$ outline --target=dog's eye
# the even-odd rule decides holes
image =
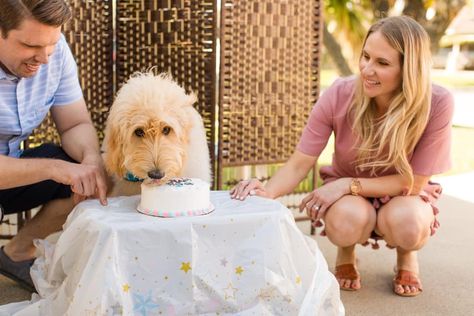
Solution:
[[[134,134],[138,137],[144,137],[145,135],[145,133],[143,129],[139,128],[137,128],[134,132]]]
[[[168,135],[171,131],[171,128],[169,126],[165,126],[162,130],[162,132],[164,135]]]

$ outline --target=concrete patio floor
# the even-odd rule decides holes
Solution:
[[[373,250],[369,247],[358,246],[357,250],[362,283],[362,290],[355,292],[341,291],[341,297],[346,310],[346,315],[375,315],[382,316],[411,315],[473,315],[474,307],[474,254],[472,250],[472,243],[474,239],[474,203],[444,195],[437,204],[441,211],[439,217],[441,227],[426,246],[419,252],[420,274],[424,289],[423,293],[416,297],[408,298],[395,295],[392,291],[393,268],[396,262],[395,251],[386,248],[383,241],[379,250]],[[324,237],[317,236],[318,245],[325,256],[331,269],[333,269],[336,255],[336,248]],[[300,223],[304,232],[309,232],[308,224]]]
[[[444,186],[444,194],[438,204],[441,211],[439,218],[442,226],[419,255],[424,292],[415,298],[406,298],[397,296],[392,293],[391,282],[395,260],[395,252],[385,247],[382,241],[380,250],[375,251],[368,247],[358,247],[359,268],[362,279],[362,290],[355,292],[341,292],[341,297],[346,309],[346,315],[376,315],[380,316],[413,315],[472,315],[474,308],[474,254],[472,247],[474,236],[474,195],[471,187],[474,182],[474,173],[438,179]],[[30,294],[4,277],[0,277],[0,304],[30,299]],[[334,264],[336,249],[328,242],[327,238],[317,236],[315,237],[332,270]],[[304,233],[309,233],[309,222],[299,222],[298,225]]]

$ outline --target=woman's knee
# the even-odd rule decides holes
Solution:
[[[377,219],[377,230],[381,232],[390,243],[396,243],[392,246],[398,246],[404,249],[416,250],[422,247],[430,235],[430,225],[434,217],[428,213],[427,205],[416,203],[395,203],[392,205],[386,205],[379,211]]]
[[[396,245],[406,250],[417,250],[421,248],[425,244],[427,239],[430,235],[430,230],[429,225],[423,225],[416,221],[411,222],[407,221],[404,225],[395,227],[392,229],[393,235],[393,240],[395,240]]]
[[[353,203],[335,203],[328,211],[325,217],[326,232],[330,240],[339,246],[346,246],[354,244],[360,241],[362,235],[369,235],[375,226],[375,211],[369,204],[351,202]]]

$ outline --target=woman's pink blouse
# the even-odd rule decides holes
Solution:
[[[346,115],[354,94],[355,82],[355,77],[339,79],[323,93],[313,108],[307,123],[304,129],[297,148],[300,152],[312,156],[319,156],[325,147],[332,132],[335,134],[335,144],[332,166],[323,166],[320,171],[321,176],[324,180],[332,178],[349,177],[371,177],[370,172],[357,170],[355,165],[356,151],[354,147],[356,139],[351,127],[351,123]],[[427,126],[410,158],[410,163],[415,175],[429,176],[447,171],[451,165],[450,153],[451,141],[451,124],[454,107],[452,94],[444,88],[433,84],[432,89],[432,101],[429,119]],[[376,176],[395,174],[394,168],[380,173]]]

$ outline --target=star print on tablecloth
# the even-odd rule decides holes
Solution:
[[[295,281],[297,285],[298,284],[301,284],[301,280],[302,281],[300,276],[297,276]]]
[[[241,275],[244,271],[244,269],[240,266],[239,266],[235,268],[235,273],[239,275]]]
[[[122,287],[123,292],[128,292],[130,288],[129,284],[125,283],[127,284],[123,284]]]
[[[275,289],[272,287],[268,288],[264,288],[260,290],[260,294],[257,296],[261,299],[270,301],[269,300],[274,297],[274,293],[273,293]]]
[[[235,299],[235,294],[238,289],[233,287],[232,284],[233,283],[229,283],[227,287],[223,289],[224,293],[224,297],[226,300],[230,298],[233,299]]]
[[[112,311],[112,315],[114,316],[119,315],[123,315],[123,306],[121,304],[117,303],[111,306]]]
[[[151,289],[146,296],[138,293],[134,293],[133,296],[134,306],[133,310],[138,312],[139,313],[143,316],[147,316],[147,312],[157,308],[160,306],[153,302],[153,301],[151,297]]]
[[[186,273],[190,270],[192,269],[190,265],[190,262],[183,262],[182,261],[180,270],[184,271]]]
[[[228,262],[226,259],[227,258],[222,258],[220,261],[221,265],[225,267],[226,267],[226,266]]]

